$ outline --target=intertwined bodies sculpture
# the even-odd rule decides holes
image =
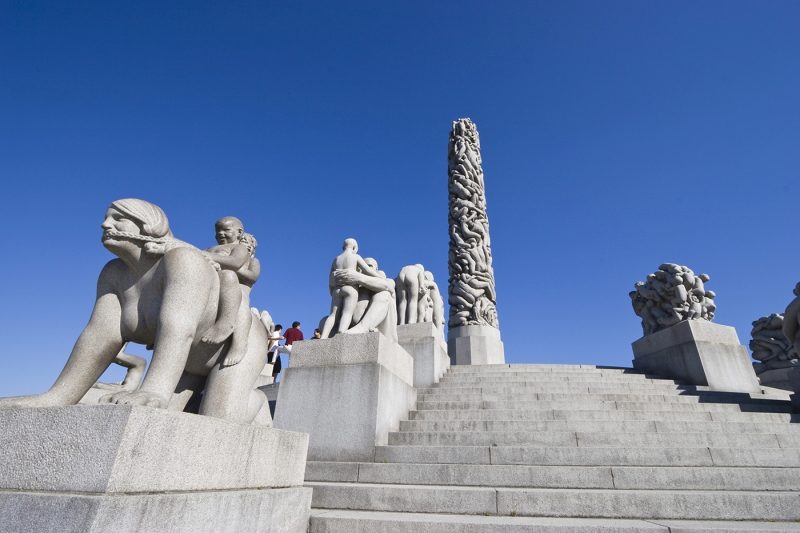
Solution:
[[[267,360],[267,333],[259,320],[251,313],[246,353],[240,363],[230,366],[221,365],[230,343],[213,345],[201,341],[202,334],[215,324],[220,297],[220,279],[214,263],[205,253],[173,237],[165,214],[158,206],[139,199],[125,199],[112,203],[102,224],[104,246],[118,257],[105,265],[98,279],[96,303],[88,324],[79,337],[63,370],[49,391],[40,395],[1,399],[0,407],[38,407],[76,404],[107,368],[127,341],[153,346],[152,361],[142,384],[137,390],[116,392],[100,400],[110,403],[149,406],[182,411],[194,394],[203,393],[197,413],[247,423],[253,421],[262,409],[266,409],[265,396],[255,388],[255,381]]]
[[[705,283],[711,279],[707,274],[695,274],[689,267],[671,263],[663,263],[656,272],[648,275],[646,282],[635,282],[635,290],[629,293],[634,312],[640,317],[644,335],[649,335],[685,320],[713,320],[717,308],[714,302],[715,292],[705,289]]]
[[[449,194],[449,297],[450,309],[449,324],[451,328],[470,325],[486,325],[498,328],[495,288],[484,187],[484,179],[480,151],[480,142],[476,126],[469,118],[453,121],[448,150]]]

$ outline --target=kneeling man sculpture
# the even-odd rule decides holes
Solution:
[[[257,418],[269,421],[265,395],[255,388],[255,382],[267,360],[267,332],[258,319],[250,313],[245,314],[250,323],[245,353],[240,362],[226,365],[224,359],[231,343],[214,344],[202,341],[203,333],[215,325],[220,299],[219,266],[210,255],[173,237],[166,214],[157,205],[138,199],[122,199],[112,203],[101,226],[103,245],[118,257],[106,264],[99,276],[95,306],[88,324],[80,335],[64,368],[49,391],[39,395],[0,399],[0,407],[44,407],[76,404],[111,364],[127,341],[154,347],[152,361],[141,386],[133,391],[119,391],[101,398],[100,403],[147,406],[183,411],[193,396],[203,394],[196,413],[249,424]]]

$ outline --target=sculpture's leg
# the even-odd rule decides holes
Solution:
[[[348,330],[347,333],[365,333],[377,329],[390,312],[393,314],[397,310],[390,310],[390,305],[393,309],[395,302],[391,294],[387,291],[383,291],[373,296],[370,304],[359,323]]]
[[[249,298],[242,297],[241,303],[236,327],[232,336],[232,341],[224,360],[223,365],[231,366],[239,363],[245,355],[248,347],[248,339],[251,326],[251,314],[249,308]]]
[[[418,322],[418,307],[420,286],[418,280],[413,276],[409,278],[407,288],[407,302],[408,300],[407,320],[405,323],[410,324],[414,324]]]
[[[339,289],[343,297],[341,309],[341,315],[338,326],[338,332],[341,333],[347,331],[352,322],[355,309],[358,302],[358,291],[356,288],[348,286],[344,286]]]
[[[267,354],[266,349],[267,344],[265,329],[251,327],[248,343],[249,348],[246,355],[239,364],[232,366],[217,365],[210,371],[199,410],[200,414],[229,420],[241,423],[250,423],[261,408],[260,399],[255,393],[263,395],[260,391],[255,390],[255,381],[266,363]]]
[[[238,279],[235,272],[228,270],[223,270],[219,272],[220,284],[220,293],[218,315],[215,324],[203,333],[201,338],[202,342],[209,344],[219,344],[223,342],[232,335],[238,318],[240,318],[240,309],[243,299],[242,292],[240,288]]]
[[[398,279],[396,286],[397,310],[398,319],[400,325],[406,324],[407,308],[408,296],[404,282]]]
[[[330,312],[321,327],[321,338],[324,339],[328,338],[336,325],[337,315],[339,315],[339,310],[341,303],[342,297],[340,289],[336,289],[331,292],[332,302]]]

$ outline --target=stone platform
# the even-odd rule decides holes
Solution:
[[[474,365],[501,364],[505,363],[504,347],[499,330],[495,327],[483,325],[468,325],[449,328],[447,345],[452,364],[457,365]]]
[[[714,390],[722,391],[754,393],[761,391],[747,351],[740,343],[734,328],[702,320],[685,320],[665,329],[641,338],[632,344],[634,355],[633,366],[638,370],[667,378],[681,380],[689,384],[709,386]]]
[[[447,347],[443,339],[443,333],[432,323],[417,323],[397,326],[399,344],[411,355],[414,361],[414,387],[428,387],[438,382],[441,377],[451,365],[447,350]]]
[[[308,436],[261,426],[236,424],[204,416],[143,407],[98,405],[0,410],[0,531],[7,532],[183,532],[266,531],[299,533],[305,531],[311,491],[302,487]]]
[[[401,419],[405,417],[416,401],[416,392],[413,387],[414,362],[411,356],[398,344],[377,332],[361,334],[341,334],[329,339],[300,341],[293,345],[291,366],[287,368],[280,384],[274,421],[274,427],[309,433],[309,458],[317,460],[371,460],[376,446],[387,444],[389,432],[397,430]]]

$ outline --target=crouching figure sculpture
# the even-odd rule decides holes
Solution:
[[[232,365],[222,364],[231,343],[211,344],[202,341],[203,333],[213,326],[217,317],[220,298],[220,280],[216,265],[209,255],[173,237],[166,214],[157,205],[138,199],[124,199],[113,202],[107,211],[102,226],[102,244],[117,257],[106,264],[98,278],[96,302],[88,324],[80,335],[64,368],[49,391],[39,395],[0,399],[0,408],[57,406],[76,404],[109,366],[127,341],[154,347],[152,361],[140,388],[115,392],[102,398],[101,402],[195,411],[202,414],[242,423],[258,420],[269,421],[265,395],[255,388],[255,382],[266,362],[268,334],[256,316],[246,315],[252,321],[242,361]]]

